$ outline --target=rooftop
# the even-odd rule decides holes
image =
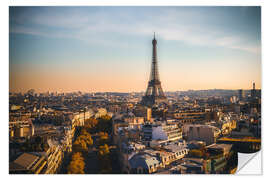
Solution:
[[[15,160],[11,163],[10,164],[10,169],[31,169],[31,168],[34,164],[39,158],[38,156],[28,153],[24,153],[21,155]]]

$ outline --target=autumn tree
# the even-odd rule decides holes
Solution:
[[[89,146],[93,145],[93,141],[91,136],[89,133],[88,135],[86,134],[82,135],[81,135],[77,138],[79,142],[80,141],[84,141],[85,142],[87,146]]]
[[[107,143],[108,143],[108,139],[109,139],[108,133],[104,132],[99,132],[98,136],[99,134],[98,145],[103,145]]]
[[[86,120],[85,121],[85,126],[89,127],[87,128],[92,128],[96,126],[98,123],[98,121],[94,118],[90,118]]]
[[[87,129],[82,129],[80,134],[77,138],[73,144],[73,151],[78,152],[85,152],[87,151],[89,146],[93,145],[93,140],[91,136],[91,134],[90,134],[85,130]]]
[[[105,173],[111,173],[112,171],[110,156],[110,152],[109,148],[107,144],[106,144],[102,146],[99,146],[98,157],[99,159],[100,173],[104,174]]]
[[[85,166],[84,159],[81,153],[79,152],[77,152],[72,155],[72,159],[68,167],[68,174],[84,174],[84,168]]]
[[[109,148],[107,144],[106,144],[102,146],[99,146],[99,152],[98,152],[100,156],[104,156],[109,154],[110,150],[109,152]]]
[[[112,128],[112,121],[110,116],[106,115],[104,116],[103,116],[98,119],[98,123],[97,127],[99,131],[101,131],[105,132],[110,133]]]
[[[81,138],[77,138],[75,142],[73,144],[72,148],[74,152],[86,152],[88,149],[87,143]]]

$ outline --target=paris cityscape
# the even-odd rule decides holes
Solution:
[[[132,12],[119,20],[115,10],[120,7],[96,8],[68,8],[10,7],[10,76],[9,109],[9,174],[235,174],[238,164],[238,153],[253,153],[261,150],[261,91],[260,52],[260,28],[257,23],[260,19],[260,8],[256,7],[198,8],[181,7],[176,8],[162,7],[137,7],[131,8]],[[199,40],[186,41],[184,36],[179,37],[177,42],[169,37],[174,31],[166,33],[166,28],[176,27],[177,12],[192,19],[192,11],[197,15],[203,11],[210,12],[209,16],[201,17],[208,28],[211,21],[216,36],[220,25],[214,26],[213,14],[221,14],[226,27],[233,21],[236,31],[231,30],[232,36],[239,35],[238,29],[251,27],[247,33],[240,33],[245,41],[237,41],[230,38],[219,37],[220,42],[213,47]],[[143,45],[137,46],[120,44],[114,38],[118,36],[114,26],[106,25],[112,29],[109,34],[99,27],[110,21],[121,24],[120,28],[126,27],[125,21],[134,20],[138,10],[142,16],[147,14],[172,13],[172,17],[165,19],[160,18],[160,23],[167,22],[168,27],[160,27],[155,30],[147,30],[143,36],[134,37],[129,41]],[[92,47],[91,43],[85,43],[91,52],[84,55],[84,49],[73,47],[66,41],[77,43],[85,40],[75,40],[71,31],[80,31],[86,29],[97,36],[106,36],[112,43],[96,41],[96,37],[90,38],[96,46],[107,46],[108,54],[97,47]],[[121,63],[115,65],[110,63],[110,54],[123,53],[122,59],[133,55],[138,59],[142,56],[145,64],[133,59],[128,62],[132,67],[127,70],[125,62],[119,61],[112,63]],[[76,14],[88,13],[93,10],[92,16],[103,14],[102,23],[93,28],[81,26],[86,23],[94,23],[94,19],[82,18],[76,19]],[[77,57],[89,56],[94,57],[98,54],[109,61],[95,62],[88,66],[86,60],[78,60]],[[191,56],[189,60],[193,66],[188,66],[185,61],[166,60],[182,54],[185,59]],[[175,43],[185,42],[176,48],[186,46],[184,51],[174,49],[173,45],[169,48],[163,47],[171,41]],[[202,56],[217,58],[221,55],[226,57],[217,64],[206,60]],[[175,69],[166,69],[166,63],[177,63]],[[213,43],[209,35],[205,35],[202,39]],[[44,59],[39,62],[34,58],[42,54]],[[230,13],[236,13],[238,18],[231,20]],[[47,62],[46,56],[60,59]],[[193,23],[183,20],[182,23],[190,27]],[[57,36],[50,37],[50,32],[60,32]],[[196,39],[197,30],[191,30]],[[126,13],[127,7],[123,7],[121,12]],[[51,13],[57,17],[51,21]],[[52,55],[45,54],[48,50],[52,51]],[[129,49],[138,49],[132,54]],[[205,27],[201,24],[200,34]],[[148,15],[148,23],[153,21]],[[144,24],[138,13],[140,23]],[[250,16],[257,17],[249,21]],[[85,71],[92,71],[89,76]],[[178,83],[171,83],[175,78]],[[114,17],[109,16],[105,16],[106,12]],[[228,25],[225,21],[229,17]],[[71,35],[66,37],[62,33]],[[74,55],[74,62],[70,60]],[[228,59],[230,63],[225,67]],[[142,74],[140,79],[137,74]],[[50,41],[56,42],[50,45]],[[168,24],[172,21],[173,25]]]

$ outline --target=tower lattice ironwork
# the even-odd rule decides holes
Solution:
[[[149,106],[150,106],[164,102],[166,103],[167,101],[167,99],[162,89],[161,84],[159,77],[157,59],[157,50],[156,46],[157,44],[157,40],[155,39],[155,35],[154,33],[154,38],[152,41],[153,48],[151,72],[150,77],[150,81],[149,79],[148,85],[145,96],[143,96],[142,100],[142,104]]]

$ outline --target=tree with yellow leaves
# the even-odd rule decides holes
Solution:
[[[99,150],[98,155],[100,163],[99,162],[100,168],[100,173],[111,173],[112,169],[111,164],[110,155],[109,157],[110,153],[109,148],[107,144],[106,144],[102,146],[99,146]]]
[[[110,151],[109,152],[109,148],[107,144],[103,145],[105,146],[99,146],[99,155],[103,156],[108,155]]]
[[[84,159],[81,153],[79,152],[77,152],[72,155],[72,159],[68,167],[68,174],[84,174],[84,168],[85,166]]]
[[[89,129],[93,128],[97,126],[98,122],[95,118],[90,118],[86,120],[85,121],[85,125],[84,126],[88,129]]]
[[[84,152],[88,150],[87,144],[83,139],[79,138],[80,139],[77,138],[75,142],[73,144],[72,148],[74,152]]]

